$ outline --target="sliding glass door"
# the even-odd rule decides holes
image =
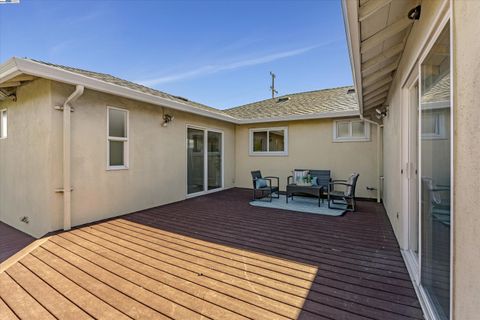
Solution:
[[[419,115],[420,119],[420,208],[421,214],[420,283],[439,319],[448,319],[450,312],[450,279],[451,207],[451,134],[450,119],[451,115],[450,80],[451,69],[450,62],[450,49],[449,24],[447,24],[426,57],[421,64],[420,90],[421,90]]]
[[[188,127],[187,130],[187,191],[188,195],[192,195],[201,194],[218,189],[223,188],[223,133],[221,132],[202,128]]]

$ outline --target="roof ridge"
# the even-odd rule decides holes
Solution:
[[[313,90],[298,92],[287,94],[273,98],[270,98],[256,101],[245,104],[238,106],[225,109],[222,110],[226,112],[233,110],[251,105],[260,103],[265,102],[270,100],[279,99],[286,97],[294,96],[299,95],[311,93],[312,93],[335,90],[346,88],[354,88],[354,86],[353,85],[350,85],[346,86],[342,86],[330,88],[328,88]]]
[[[234,123],[248,123],[248,121],[264,122],[279,121],[278,119],[288,120],[313,119],[325,117],[335,117],[355,114],[359,110],[356,95],[348,94],[349,90],[354,88],[352,85],[291,93],[274,98],[266,99],[227,109],[219,109],[168,93],[128,80],[123,79],[114,75],[95,71],[53,63],[26,57],[18,60],[24,60],[25,68],[35,66],[32,64],[44,65],[45,69],[39,69],[46,78],[56,70],[64,72],[65,77],[72,74],[104,83],[162,99],[158,104],[169,106],[175,109],[181,110],[211,117],[226,121],[238,121]],[[97,84],[93,83],[91,88],[95,90]],[[175,105],[170,103],[179,103],[184,106]],[[77,81],[84,81],[79,77]]]

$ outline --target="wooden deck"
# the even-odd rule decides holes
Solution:
[[[36,239],[32,237],[5,224],[0,221],[0,263],[16,253],[35,240]]]
[[[52,236],[45,240],[18,261],[6,260],[8,269],[0,273],[0,319],[208,319],[422,319],[422,313],[390,226],[382,206],[368,202],[359,202],[359,212],[338,217],[329,217],[248,206],[250,191],[233,189],[226,191],[136,213]]]

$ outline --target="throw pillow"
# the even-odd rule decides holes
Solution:
[[[304,182],[304,178],[306,178],[308,174],[308,171],[304,170],[294,170],[293,175],[294,183],[299,184],[303,184]]]
[[[258,188],[262,188],[267,187],[267,180],[263,179],[260,178],[255,181],[257,190]]]

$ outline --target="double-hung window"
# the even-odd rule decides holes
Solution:
[[[341,142],[364,141],[370,141],[370,127],[369,123],[358,119],[351,119],[347,120],[338,120],[334,121],[333,130],[333,142]]]
[[[447,139],[446,130],[446,126],[445,117],[446,111],[449,111],[449,109],[444,110],[440,109],[436,110],[432,110],[427,108],[423,108],[422,117],[421,129],[422,139],[426,140],[443,139]]]
[[[288,155],[288,128],[284,127],[275,127],[273,128],[257,128],[249,130],[249,154],[252,155],[284,156]]]
[[[7,117],[7,109],[2,109],[4,110],[0,110],[0,139],[4,139],[7,138],[7,122],[8,124]]]
[[[107,107],[107,125],[108,139],[107,166],[109,170],[124,169],[128,168],[128,138],[129,131],[128,110],[111,107]]]

